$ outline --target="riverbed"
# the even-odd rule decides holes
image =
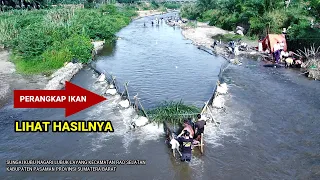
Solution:
[[[320,84],[316,81],[311,81],[291,70],[274,68],[265,68],[260,62],[248,59],[242,59],[242,65],[229,65],[223,75],[223,79],[229,86],[229,93],[224,96],[226,107],[225,111],[216,111],[214,116],[222,122],[220,128],[209,123],[205,138],[205,152],[204,156],[196,155],[190,164],[180,162],[172,157],[171,153],[164,143],[163,128],[151,124],[143,128],[132,131],[128,125],[132,118],[133,114],[130,110],[121,109],[117,104],[120,100],[118,96],[110,97],[106,101],[72,116],[67,120],[111,120],[114,126],[115,133],[13,133],[13,120],[59,120],[64,119],[64,109],[12,109],[12,101],[0,110],[0,159],[1,163],[0,172],[0,179],[26,179],[32,176],[41,179],[74,178],[97,179],[101,178],[120,179],[219,179],[320,179],[320,132],[319,128],[320,92]],[[180,29],[174,29],[164,24],[152,27],[149,22],[151,17],[147,17],[133,22],[127,27],[121,30],[118,34],[121,38],[113,48],[107,49],[96,62],[96,68],[114,74],[121,84],[129,80],[132,93],[139,92],[142,101],[148,106],[166,99],[181,99],[188,103],[200,104],[209,99],[217,79],[218,70],[223,60],[219,57],[211,56],[199,50],[182,37]],[[117,172],[99,173],[5,173],[5,161],[9,159],[139,159],[146,160],[147,165],[137,166],[118,166]],[[85,68],[72,79],[73,83],[100,94],[105,91],[105,84],[94,83],[97,77],[91,68]],[[148,27],[142,27],[145,21]]]

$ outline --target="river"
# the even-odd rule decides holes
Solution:
[[[13,133],[13,120],[59,120],[64,119],[64,109],[12,109],[12,101],[0,110],[0,163],[0,179],[103,179],[142,179],[291,179],[320,179],[320,132],[319,128],[320,92],[320,84],[316,81],[311,81],[291,70],[274,68],[264,68],[260,62],[248,59],[242,59],[242,66],[229,65],[223,75],[223,79],[229,85],[229,93],[224,96],[226,111],[216,110],[215,115],[221,122],[220,128],[209,123],[205,141],[205,152],[204,156],[196,155],[191,163],[182,163],[172,157],[171,153],[164,143],[163,131],[161,127],[150,125],[134,131],[129,129],[128,124],[132,118],[133,114],[130,110],[123,110],[118,107],[119,97],[111,97],[106,101],[67,118],[77,120],[83,119],[88,120],[111,120],[114,126],[115,133]],[[174,29],[163,24],[158,27],[151,27],[143,28],[144,21],[148,22],[149,17],[134,21],[119,32],[120,39],[112,50],[106,51],[95,63],[97,69],[114,74],[120,82],[130,81],[130,91],[136,91],[149,108],[155,103],[168,99],[181,99],[187,103],[193,103],[198,106],[210,97],[222,62],[222,58],[209,55],[197,49],[181,36],[180,29]],[[147,161],[147,165],[141,166],[119,166],[117,172],[101,173],[74,173],[70,172],[58,173],[5,173],[5,161],[9,159],[142,159]],[[91,69],[86,68],[74,77],[72,82],[100,94],[104,91],[104,85],[93,83],[97,77]]]

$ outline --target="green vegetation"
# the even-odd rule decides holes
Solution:
[[[166,2],[162,3],[163,6],[168,9],[179,9],[181,6],[181,4],[173,2]]]
[[[108,42],[115,40],[115,33],[125,26],[131,21],[131,17],[136,15],[135,11],[127,8],[118,8],[113,5],[104,5],[95,9],[73,9],[60,7],[48,9],[34,10],[30,11],[26,10],[14,10],[6,12],[0,14],[0,43],[11,49],[13,53],[13,59],[19,72],[30,74],[31,73],[44,73],[48,74],[54,70],[63,66],[64,62],[70,61],[74,59],[80,62],[85,63],[91,59],[91,52],[93,48],[91,40],[105,40]]]
[[[175,124],[182,123],[185,118],[192,117],[196,117],[197,114],[202,110],[194,106],[189,106],[184,104],[180,101],[181,102],[165,102],[156,108],[148,111],[147,113],[150,118],[151,116],[151,120],[158,123],[161,123],[165,121],[168,122]]]
[[[285,4],[285,1],[278,0],[274,1],[267,0],[263,1],[255,0],[220,0],[216,1],[212,0],[198,0],[196,4],[190,4],[184,5],[181,9],[181,15],[191,20],[196,20],[205,22],[209,22],[209,25],[216,26],[226,30],[235,30],[236,26],[240,26],[244,27],[248,36],[264,36],[268,33],[282,33],[283,28],[287,28],[290,40],[299,40],[301,42],[305,40],[310,44],[320,42],[320,31],[319,27],[320,13],[320,0],[291,0],[289,4]],[[314,26],[311,25],[313,21]]]

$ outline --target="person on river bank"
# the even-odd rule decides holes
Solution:
[[[280,57],[280,45],[278,41],[274,46],[274,58],[276,63],[279,63]]]

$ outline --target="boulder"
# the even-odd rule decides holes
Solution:
[[[237,26],[236,29],[236,31],[241,30],[243,33],[245,29],[243,27],[239,26]]]
[[[238,34],[242,36],[244,36],[244,34],[242,30],[238,30],[237,29],[236,34]]]

